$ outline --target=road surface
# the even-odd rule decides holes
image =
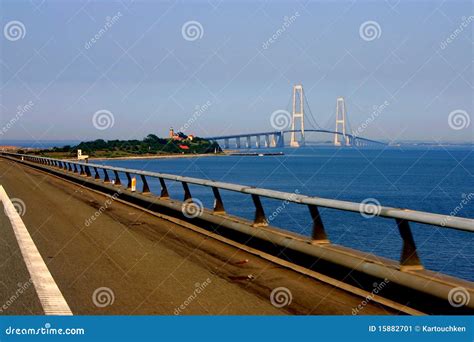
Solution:
[[[0,158],[0,181],[12,201],[24,206],[22,219],[56,283],[74,314],[159,315],[193,315],[197,314],[228,315],[254,314],[258,315],[305,314],[321,315],[348,314],[362,302],[362,298],[286,268],[279,266],[259,257],[176,224],[98,193],[29,167]],[[34,286],[29,281],[29,274],[8,218],[0,209],[0,314],[43,314]],[[369,301],[358,314],[397,314],[394,310]],[[291,302],[281,307],[270,299],[272,291],[278,288],[290,293]],[[26,287],[19,296],[17,289],[27,283]]]

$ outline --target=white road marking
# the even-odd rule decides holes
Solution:
[[[6,216],[9,218],[26,265],[37,293],[45,314],[48,315],[73,315],[67,303],[47,267],[29,233],[21,218],[8,196],[3,187],[0,184],[0,200],[3,204]]]

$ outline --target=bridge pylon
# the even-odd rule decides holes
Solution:
[[[300,85],[293,85],[293,98],[292,115],[291,131],[290,147],[299,147],[305,144],[304,118],[304,100],[303,87],[300,83]],[[300,122],[301,138],[300,142],[297,141],[296,134],[295,129],[296,131],[296,121],[299,120]]]
[[[346,113],[345,101],[343,97],[338,97],[336,103],[336,115],[334,141],[334,146],[350,146],[351,142],[350,138],[346,132],[346,122],[347,118]],[[340,137],[342,132],[342,138]]]

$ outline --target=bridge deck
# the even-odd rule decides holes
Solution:
[[[0,159],[0,181],[11,198],[20,198],[26,203],[26,213],[22,218],[50,271],[74,314],[171,314],[193,294],[196,283],[211,281],[199,295],[181,310],[180,314],[351,314],[352,309],[361,303],[362,298],[285,268],[280,267],[255,255],[246,252],[119,202],[112,202],[94,222],[88,226],[84,222],[105,206],[107,198],[103,195],[17,163]],[[5,260],[0,267],[0,281],[4,283],[0,291],[0,301],[5,302],[16,290],[19,282],[27,281],[28,274],[6,216],[0,214],[0,259]],[[6,311],[13,314],[41,314],[42,310],[34,293],[34,287],[30,285],[25,294]],[[281,286],[290,288],[293,298],[291,305],[279,309],[273,306],[269,299],[272,289]],[[101,287],[108,287],[114,292],[115,300],[112,305],[102,308],[95,306],[92,300],[93,291]],[[358,314],[395,314],[394,310],[370,301]],[[250,275],[254,276],[250,281],[246,278]]]

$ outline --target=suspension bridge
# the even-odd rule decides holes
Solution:
[[[285,146],[285,134],[290,134],[289,147],[300,147],[306,145],[306,133],[315,133],[328,134],[333,136],[333,146],[358,146],[385,145],[384,142],[362,137],[352,133],[347,115],[345,101],[343,97],[338,97],[336,101],[335,130],[323,128],[319,125],[310,109],[308,101],[304,93],[303,86],[301,84],[293,86],[292,103],[292,111],[280,110],[273,113],[271,118],[272,126],[279,128],[273,131],[225,135],[206,137],[208,139],[217,142],[226,149],[231,148],[231,141],[235,142],[232,147],[237,149],[246,148],[260,148],[264,147],[269,148],[281,148]],[[305,118],[308,125],[309,123],[309,128],[305,128]]]

